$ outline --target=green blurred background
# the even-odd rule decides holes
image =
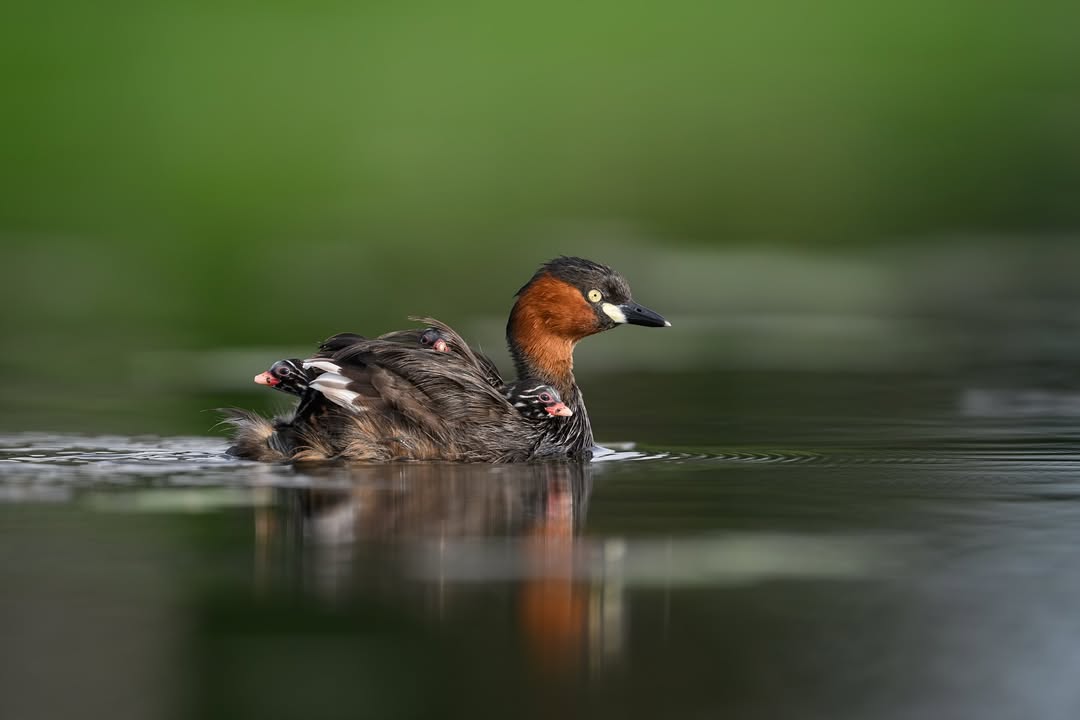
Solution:
[[[547,3],[529,8],[492,2],[140,3],[64,1],[7,8],[0,36],[5,105],[0,143],[3,428],[205,433],[215,419],[203,410],[229,403],[270,408],[276,400],[250,383],[254,373],[338,330],[378,333],[401,326],[408,314],[430,314],[452,323],[504,361],[500,333],[511,296],[539,262],[559,253],[580,254],[610,263],[629,276],[638,300],[673,319],[669,335],[625,331],[584,344],[579,360],[583,382],[600,372],[632,370],[713,375],[717,369],[820,371],[965,369],[982,361],[1021,369],[1080,357],[1063,339],[1080,326],[1074,274],[1080,258],[1072,233],[1080,226],[1080,4],[1073,2],[858,2]],[[1033,314],[1066,324],[1032,337]]]

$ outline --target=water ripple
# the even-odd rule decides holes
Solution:
[[[92,436],[36,433],[0,436],[0,485],[5,487],[0,500],[49,496],[48,484],[128,484],[146,482],[204,486],[253,485],[305,486],[348,483],[348,473],[313,473],[305,469],[240,461],[225,455],[227,445],[222,439],[200,437]],[[1041,443],[1029,441],[996,439],[989,441],[943,441],[927,447],[796,450],[765,448],[719,448],[669,449],[640,448],[629,442],[598,449],[594,462],[598,469],[624,463],[659,463],[670,466],[706,467],[726,464],[752,466],[961,466],[966,468],[1036,466],[1046,469],[1080,468],[1080,452],[1072,442],[1057,437]]]

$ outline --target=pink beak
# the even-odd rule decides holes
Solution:
[[[440,338],[433,343],[433,349],[440,352],[449,352],[450,350],[446,341]]]
[[[545,407],[546,411],[553,416],[560,416],[567,417],[573,415],[573,411],[563,403],[559,402]]]
[[[280,383],[280,380],[272,375],[269,371],[260,374],[254,377],[254,381],[256,384],[265,385],[272,387]]]

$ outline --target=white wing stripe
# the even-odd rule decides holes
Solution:
[[[311,386],[321,391],[328,389],[345,389],[351,381],[342,375],[332,372],[326,372],[311,382]]]
[[[303,366],[306,369],[314,368],[329,373],[338,373],[341,371],[341,367],[328,360],[318,360],[314,359],[304,361]]]

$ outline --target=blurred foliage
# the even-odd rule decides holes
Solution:
[[[699,250],[766,242],[775,247],[846,248],[955,232],[1027,235],[1071,231],[1080,221],[1080,43],[1080,4],[1064,2],[857,3],[853,2],[548,3],[532,9],[492,2],[144,3],[65,1],[9,7],[0,30],[0,71],[7,91],[0,145],[0,259],[5,267],[2,370],[24,390],[48,387],[59,396],[97,391],[110,403],[140,364],[131,351],[307,344],[338,329],[384,332],[412,312],[444,317],[499,316],[536,263],[558,253],[592,254],[622,269],[636,267],[635,286],[665,284],[635,248],[674,243]]]

